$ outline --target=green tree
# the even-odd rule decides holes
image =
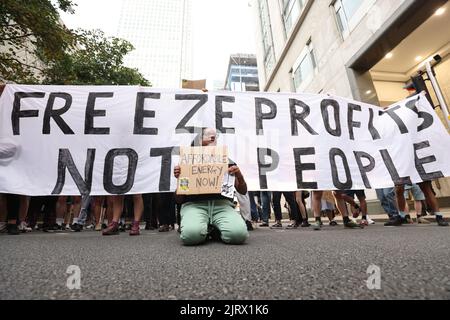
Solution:
[[[61,84],[66,85],[70,84],[111,85],[138,85],[151,86],[150,82],[144,78],[142,74],[136,69],[123,66],[123,59],[125,55],[134,49],[131,43],[126,40],[114,37],[106,37],[102,31],[98,30],[88,31],[79,29],[76,33],[76,44],[74,48],[66,52],[63,57],[57,60],[48,62],[49,68],[46,70],[44,84]]]
[[[0,0],[0,76],[5,79],[23,83],[40,83],[40,77],[44,71],[45,67],[41,60],[49,61],[61,59],[66,51],[73,45],[74,34],[60,23],[58,9],[66,12],[73,13],[73,3],[69,0]]]

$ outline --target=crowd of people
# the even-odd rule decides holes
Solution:
[[[13,235],[38,230],[45,232],[70,231],[79,232],[85,229],[101,231],[103,235],[116,235],[128,229],[131,236],[139,235],[141,231],[141,221],[145,221],[145,230],[158,229],[160,233],[177,229],[184,245],[194,245],[204,242],[208,237],[221,239],[224,243],[235,244],[243,243],[248,236],[248,232],[256,227],[278,229],[282,228],[291,229],[311,227],[315,230],[320,230],[323,224],[322,217],[328,217],[330,226],[337,226],[336,216],[341,215],[345,229],[363,228],[375,222],[368,217],[366,197],[363,190],[333,191],[298,191],[294,192],[274,191],[248,192],[244,177],[236,163],[229,159],[229,173],[235,176],[235,196],[233,200],[225,198],[221,194],[178,196],[174,193],[162,193],[102,196],[39,196],[33,197],[11,194],[0,194],[0,232],[6,232]],[[417,223],[430,223],[424,217],[428,212],[434,216],[438,226],[448,226],[440,211],[431,181],[426,181],[418,184],[402,185],[376,190],[378,198],[389,219],[384,226],[397,226],[413,223],[407,199],[412,195]],[[216,145],[216,129],[204,128],[196,140],[204,146]],[[285,199],[286,206],[291,222],[283,227],[281,196]],[[306,201],[310,197],[311,210],[314,220],[310,225]],[[173,173],[177,179],[180,175],[180,167],[176,166]],[[272,211],[274,215],[274,224],[269,224]]]

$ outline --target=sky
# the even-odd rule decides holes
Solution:
[[[255,33],[253,9],[250,0],[193,0],[193,54],[194,58],[193,73],[193,79],[207,79],[209,88],[215,80],[225,81],[227,69],[230,54],[237,53],[255,53]],[[74,15],[62,13],[62,19],[69,28],[101,29],[109,36],[116,36],[122,2],[131,0],[73,0],[77,4]]]

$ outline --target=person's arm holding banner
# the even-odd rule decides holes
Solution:
[[[228,169],[229,174],[234,175],[235,177],[235,190],[241,194],[246,194],[247,192],[247,185],[243,176],[238,166],[234,165]]]

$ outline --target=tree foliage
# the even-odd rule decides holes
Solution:
[[[106,38],[102,31],[68,30],[61,21],[58,10],[74,14],[73,8],[74,4],[71,0],[0,0],[0,78],[19,83],[40,84],[90,84],[94,85],[107,84],[115,84],[130,85],[134,84],[151,85],[136,69],[123,66],[123,59],[126,54],[133,50],[133,46],[127,40],[116,38]]]
[[[114,37],[107,38],[102,31],[98,30],[89,31],[81,30],[76,31],[76,45],[74,49],[67,53],[61,58],[49,64],[44,83],[53,84],[81,84],[104,85],[134,85],[138,84],[148,86],[151,84],[135,69],[123,66],[123,60],[125,55],[134,49],[131,43],[126,40]]]
[[[73,33],[60,23],[58,9],[67,12],[73,12],[72,8],[73,4],[70,0],[58,0],[53,2],[45,0],[0,0],[0,76],[9,80],[19,82],[38,83],[44,68],[41,62],[42,58],[48,61],[61,58],[66,50],[73,45],[74,37]]]

